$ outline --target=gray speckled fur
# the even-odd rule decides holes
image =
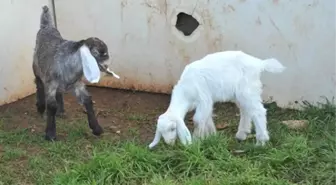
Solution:
[[[97,38],[91,38],[77,42],[63,39],[59,32],[52,23],[52,19],[47,9],[47,12],[43,12],[41,16],[41,24],[40,29],[37,34],[36,41],[36,45],[34,55],[33,66],[34,74],[39,77],[46,84],[51,82],[56,83],[59,92],[63,92],[72,89],[76,83],[80,81],[83,75],[82,61],[81,60],[80,53],[78,49],[84,44],[88,45],[91,50],[93,55],[99,63],[102,63],[108,59],[108,55],[104,57],[99,56],[100,53],[95,52],[98,50],[104,50],[104,53],[108,53],[106,44],[102,41]]]
[[[48,129],[52,121],[53,112],[52,108],[56,106],[57,108],[57,114],[61,114],[64,112],[62,92],[63,93],[70,90],[74,92],[80,104],[84,104],[86,108],[92,104],[90,95],[86,90],[85,85],[82,81],[83,74],[83,70],[80,52],[79,50],[84,44],[89,48],[91,53],[98,62],[101,71],[103,71],[104,62],[109,58],[108,53],[108,49],[105,43],[98,38],[92,37],[84,40],[76,41],[65,40],[54,26],[48,7],[44,5],[40,20],[40,28],[37,34],[32,68],[35,76],[35,81],[37,88],[37,102],[36,104],[39,112],[43,114],[46,106],[48,116],[46,133],[49,139],[53,139],[55,134],[53,130]],[[100,130],[100,129],[95,117],[89,116],[92,113],[88,113],[89,123],[91,128],[93,127],[93,132]],[[50,115],[48,112],[48,105],[50,108]]]

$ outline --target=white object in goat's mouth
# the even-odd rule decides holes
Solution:
[[[111,74],[112,74],[112,76],[116,77],[114,78],[120,79],[119,75],[118,75],[108,68],[107,67],[106,71]]]

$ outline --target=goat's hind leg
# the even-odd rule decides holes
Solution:
[[[103,133],[103,129],[102,128],[98,123],[93,107],[93,103],[91,97],[85,88],[85,85],[81,82],[80,82],[75,85],[75,94],[79,102],[84,105],[87,113],[87,115],[89,126],[92,130],[92,133],[97,136],[101,135]]]
[[[267,129],[267,125],[266,110],[261,102],[257,105],[253,115],[252,118],[255,127],[256,133],[256,138],[257,142],[256,145],[262,146],[270,139],[268,130]]]
[[[266,110],[261,102],[261,97],[256,95],[254,97],[250,95],[249,96],[249,98],[245,98],[248,97],[248,96],[243,96],[240,100],[240,107],[249,118],[250,116],[250,118],[245,121],[246,128],[249,128],[248,123],[249,123],[249,119],[251,118],[255,126],[257,145],[264,145],[270,138],[269,139],[269,134],[267,128]],[[244,129],[245,132],[248,129]]]
[[[247,136],[251,133],[252,121],[251,117],[250,116],[243,107],[240,107],[240,119],[237,133],[236,134],[236,138],[240,141],[246,140]]]
[[[50,141],[55,140],[56,140],[56,116],[57,106],[56,95],[57,85],[50,83],[46,89],[46,90],[47,116],[47,124],[45,132],[46,133],[45,138],[45,139]]]
[[[44,113],[46,108],[45,91],[43,82],[42,81],[40,78],[41,77],[35,76],[36,92],[36,107],[38,112],[42,117]]]

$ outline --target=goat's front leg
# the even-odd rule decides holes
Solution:
[[[211,134],[215,134],[216,132],[216,128],[215,124],[213,120],[212,113],[208,120],[206,126],[207,126],[207,130],[209,135]]]
[[[57,109],[56,116],[61,117],[65,117],[64,102],[63,98],[63,94],[59,92],[56,93]]]
[[[195,114],[193,117],[193,120],[195,127],[193,134],[194,138],[203,138],[211,134],[212,134],[216,133],[216,129],[214,123],[212,119],[212,115],[213,105],[210,101],[206,102],[202,103],[204,104],[199,104],[196,109]]]
[[[75,94],[80,104],[84,105],[87,113],[87,117],[89,125],[89,126],[92,130],[92,133],[97,136],[101,135],[103,133],[103,129],[102,128],[98,123],[93,107],[93,103],[91,97],[87,91],[84,84],[80,82],[81,83],[76,84],[75,89]]]
[[[50,141],[55,140],[56,140],[56,122],[55,118],[57,109],[56,92],[57,87],[51,84],[46,88],[46,94],[47,120],[47,124],[45,132],[45,139]]]

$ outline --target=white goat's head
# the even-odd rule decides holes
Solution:
[[[192,140],[190,132],[186,126],[183,120],[170,115],[166,113],[164,114],[163,114],[158,118],[156,131],[154,139],[150,145],[149,144],[149,148],[152,148],[158,144],[162,136],[165,142],[166,143],[170,145],[174,145],[176,140],[177,135],[183,145],[191,144]]]

